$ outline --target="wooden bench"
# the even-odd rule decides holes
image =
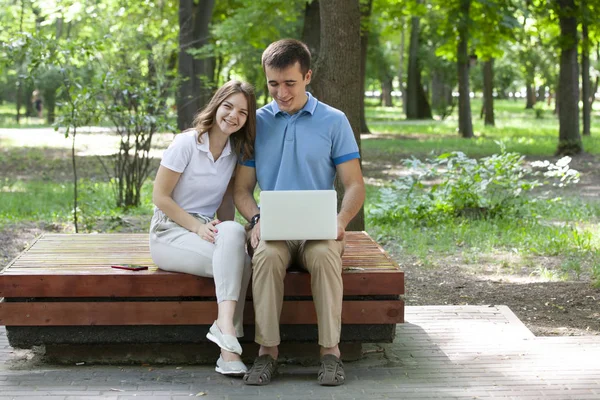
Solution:
[[[155,267],[149,255],[147,234],[44,234],[0,272],[0,325],[6,326],[10,345],[25,348],[41,344],[193,342],[203,340],[207,327],[215,320],[217,312],[213,279],[163,271]],[[344,299],[342,317],[342,341],[357,342],[391,342],[395,336],[395,324],[404,322],[404,304],[401,296],[404,292],[404,274],[387,253],[364,232],[349,232],[343,262]],[[283,341],[316,340],[316,316],[311,296],[310,275],[304,272],[289,272],[285,280],[285,298],[281,319]],[[250,297],[245,312],[246,341],[253,340],[253,308]],[[149,265],[146,271],[129,271],[114,269],[110,265],[123,263]]]

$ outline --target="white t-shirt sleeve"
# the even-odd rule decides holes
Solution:
[[[191,159],[193,150],[195,146],[195,142],[197,135],[189,135],[177,134],[168,148],[163,154],[161,165],[175,172],[182,173],[188,165]]]

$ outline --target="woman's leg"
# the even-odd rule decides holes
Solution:
[[[173,272],[180,272],[205,277],[213,277],[212,265],[212,261],[215,245],[202,239],[195,233],[189,231],[167,218],[161,211],[157,211],[152,219],[150,231],[150,250],[151,256],[155,264],[161,269]]]
[[[215,242],[215,250],[213,254],[213,272],[219,311],[217,325],[224,334],[235,336],[243,335],[242,320],[245,297],[251,271],[248,257],[245,251],[246,235],[243,226],[233,221],[225,221],[218,225],[218,231]],[[227,361],[231,360],[229,352],[222,351],[223,360]]]
[[[243,313],[243,305],[245,301],[245,293],[249,280],[249,272],[244,275],[244,266],[249,264],[245,250],[245,230],[240,224],[230,221],[219,224],[215,244],[210,243],[202,239],[196,234],[188,231],[167,218],[162,212],[156,212],[152,221],[150,233],[150,249],[153,260],[161,269],[177,272],[181,272],[208,277],[214,277],[218,306],[217,326],[225,335],[240,336],[244,333],[241,327],[241,317]],[[236,361],[241,360],[239,355],[221,350],[224,361]],[[237,311],[239,298],[241,298],[241,313]],[[239,323],[234,327],[234,318],[239,319]],[[244,280],[245,286],[242,292],[242,284]]]

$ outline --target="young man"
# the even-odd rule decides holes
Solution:
[[[253,294],[256,330],[255,340],[260,346],[259,355],[250,371],[244,376],[244,382],[251,385],[267,385],[276,372],[280,339],[279,324],[283,301],[284,279],[286,271],[292,260],[297,262],[311,274],[311,286],[318,322],[321,363],[318,380],[321,385],[339,385],[344,383],[345,377],[339,349],[343,289],[341,256],[343,252],[345,228],[363,205],[365,194],[364,183],[360,167],[358,147],[348,120],[342,112],[316,100],[305,88],[311,81],[310,53],[306,45],[298,40],[284,39],[271,44],[262,54],[262,64],[266,75],[269,91],[274,101],[258,110],[254,159],[239,165],[236,174],[234,196],[235,203],[241,214],[251,222],[250,243],[254,249],[253,264]],[[336,173],[343,184],[345,193],[337,219],[338,227],[337,240],[307,241],[262,241],[260,237],[260,213],[253,194],[257,181],[262,190],[332,190]]]

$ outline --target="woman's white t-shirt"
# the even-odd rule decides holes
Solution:
[[[197,142],[198,133],[192,130],[178,134],[163,155],[161,166],[182,174],[172,193],[173,200],[183,209],[189,213],[198,213],[206,216],[213,217],[220,205],[235,168],[237,157],[231,148],[229,139],[220,157],[215,161],[210,150],[208,133],[202,133],[201,138],[201,143]]]

